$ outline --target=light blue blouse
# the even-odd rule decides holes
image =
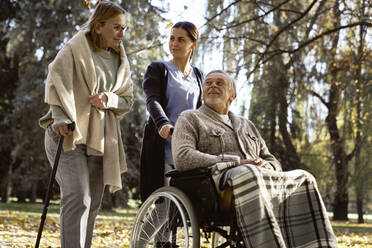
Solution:
[[[172,125],[174,126],[181,112],[185,110],[192,109],[196,109],[198,100],[200,92],[196,76],[193,70],[186,78],[176,65],[169,61],[165,61],[164,63],[168,70],[168,80],[166,92],[166,103],[165,112]],[[165,144],[165,164],[173,164],[173,159],[171,149],[171,138],[167,138]]]

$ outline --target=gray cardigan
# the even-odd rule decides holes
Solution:
[[[220,163],[235,166],[239,164],[241,159],[254,159],[259,157],[270,163],[274,170],[281,171],[281,166],[277,159],[270,153],[264,141],[256,128],[252,122],[237,115],[229,111],[228,115],[232,123],[232,127],[226,124],[219,115],[212,109],[203,104],[198,110],[190,110],[182,112],[176,124],[172,139],[172,150],[175,166],[177,170],[182,171],[194,169],[200,167],[208,167]]]

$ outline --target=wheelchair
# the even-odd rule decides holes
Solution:
[[[148,198],[141,206],[137,214],[132,231],[130,245],[131,248],[163,247],[173,248],[177,247],[188,248],[197,248],[202,247],[219,248],[227,247],[236,248],[241,248],[245,247],[241,234],[237,227],[236,216],[232,202],[232,190],[228,191],[220,191],[215,185],[210,168],[199,168],[193,170],[182,172],[172,170],[166,173],[166,177],[170,177],[170,186],[163,187],[152,193]],[[201,236],[203,237],[203,242],[201,247]]]

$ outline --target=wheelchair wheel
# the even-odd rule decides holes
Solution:
[[[186,195],[181,191],[174,187],[162,187],[150,195],[148,199],[141,206],[137,214],[131,236],[130,247],[132,248],[163,247],[169,247],[200,248],[200,235],[199,226],[192,204]]]

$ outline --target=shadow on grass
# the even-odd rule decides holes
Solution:
[[[372,233],[372,224],[368,219],[368,223],[364,224],[359,224],[354,220],[349,221],[332,221],[332,226],[335,232],[344,233]],[[18,203],[12,202],[10,203],[0,203],[0,212],[2,211],[15,212],[12,214],[23,213],[29,213],[39,215],[41,216],[44,206],[42,203]],[[128,218],[132,219],[135,217],[137,210],[136,208],[128,208],[124,209],[115,209],[111,211],[100,211],[98,218],[110,219],[113,218]],[[48,214],[59,214],[59,201],[51,201],[48,210]]]
[[[42,213],[44,206],[43,204],[39,203],[16,203],[10,202],[12,203],[0,203],[0,211],[14,211],[21,212],[38,213]],[[59,203],[52,203],[52,201],[49,205],[48,209],[48,213],[59,213]]]
[[[35,214],[42,214],[44,208],[44,204],[40,203],[16,203],[12,202],[10,203],[0,203],[0,211],[21,212],[25,212]],[[136,214],[136,209],[132,209],[128,208],[129,209],[116,209],[109,211],[105,210],[105,211],[100,210],[99,215],[100,215],[108,217],[112,216],[113,217],[134,217]],[[55,201],[50,203],[48,209],[48,214],[50,213],[54,213],[58,214],[60,211],[59,201]]]
[[[335,231],[344,232],[366,233],[372,233],[372,225],[371,223],[361,224],[354,222],[346,221],[348,222],[342,221],[332,221],[332,226]]]

